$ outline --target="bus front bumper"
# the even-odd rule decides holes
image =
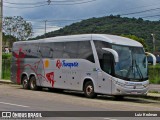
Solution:
[[[147,95],[147,93],[149,89],[149,87],[147,86],[124,86],[126,85],[123,86],[115,84],[112,86],[112,95]]]

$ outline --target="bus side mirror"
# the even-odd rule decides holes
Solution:
[[[155,55],[151,54],[153,53],[145,52],[146,54],[147,55],[151,56],[153,59],[153,65],[156,65],[156,59]]]
[[[104,50],[113,54],[114,58],[114,59],[116,63],[119,62],[119,57],[118,53],[114,50],[109,48],[101,48]]]

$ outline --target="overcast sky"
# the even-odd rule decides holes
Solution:
[[[124,16],[125,17],[134,17],[138,18],[140,17],[144,17],[144,19],[153,20],[160,20],[160,1],[158,0],[51,0],[51,2],[48,6],[48,0],[3,0],[4,16],[21,16],[26,20],[31,21],[34,29],[34,36],[40,35],[44,34],[45,29],[44,31],[45,22],[43,21],[47,20],[47,32],[55,30],[70,24],[74,22],[80,21],[81,19],[85,19],[93,17],[99,17],[106,16],[111,14],[115,15],[119,14]],[[149,16],[155,16],[153,17],[147,17]],[[136,13],[139,12],[141,13]],[[124,15],[127,14],[129,15]]]

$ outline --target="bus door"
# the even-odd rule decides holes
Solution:
[[[111,87],[112,89],[111,85],[112,81],[113,65],[114,61],[113,56],[112,54],[108,52],[109,53],[104,53],[102,59],[100,60],[100,64],[102,71],[103,72],[99,72],[98,75],[100,81],[98,82],[101,92],[101,93],[110,94],[111,94]]]

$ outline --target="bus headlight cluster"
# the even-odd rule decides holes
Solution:
[[[122,87],[126,85],[120,82],[116,81],[116,84],[122,86]]]

